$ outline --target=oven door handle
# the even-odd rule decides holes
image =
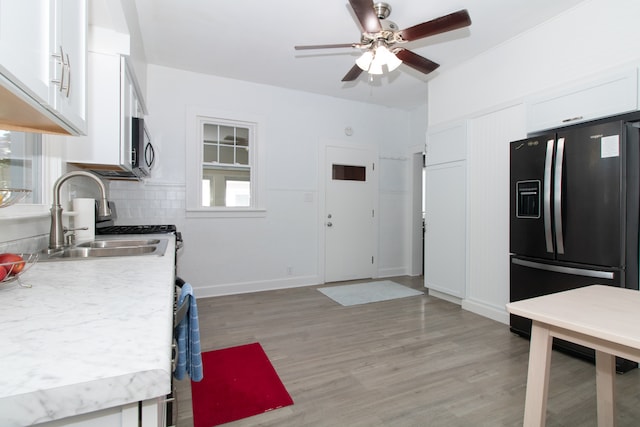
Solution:
[[[182,237],[181,232],[176,231],[175,235],[176,239],[176,250],[179,250],[183,248],[184,244]]]

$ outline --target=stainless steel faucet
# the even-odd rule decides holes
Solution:
[[[51,209],[51,224],[49,244],[49,250],[54,250],[63,248],[65,242],[64,235],[67,230],[62,223],[62,208],[60,204],[60,189],[63,183],[72,177],[83,176],[94,180],[100,188],[101,196],[98,206],[99,211],[97,216],[104,217],[109,217],[111,213],[106,196],[106,189],[104,183],[93,173],[85,171],[71,171],[58,178],[54,184],[53,189],[53,201]]]

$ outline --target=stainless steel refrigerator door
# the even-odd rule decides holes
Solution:
[[[554,261],[542,262],[536,260],[519,258],[512,256],[510,260],[510,301],[512,302],[577,288],[594,284],[603,284],[615,286],[621,286],[621,272],[615,269],[585,268],[559,263]],[[510,315],[510,325],[512,330],[524,336],[529,336],[531,331],[531,320],[518,316]]]
[[[620,287],[626,278],[624,272],[618,269],[580,266],[553,261],[543,262],[515,257],[512,256],[510,261],[510,298],[511,302],[595,284],[602,284]],[[554,347],[569,353],[593,361],[595,356],[593,350],[576,344],[554,338]],[[531,320],[520,316],[510,315],[510,329],[521,336],[530,337],[531,331]],[[621,358],[616,358],[616,369],[620,372],[625,372],[637,366],[637,364]]]
[[[585,264],[621,267],[625,265],[623,256],[625,203],[623,181],[625,147],[621,122],[611,122],[593,126],[577,128],[567,131],[558,133],[554,169],[553,213],[557,260]]]
[[[510,269],[511,277],[511,301],[516,301],[594,284],[601,284],[621,286],[621,277],[623,272],[619,269],[595,266],[583,266],[551,261],[540,261],[533,259],[523,258],[512,256]]]
[[[510,252],[519,255],[545,259],[554,259],[554,241],[552,215],[552,189],[553,157],[555,150],[555,134],[513,142],[510,145]]]
[[[512,302],[595,284],[603,284],[615,286],[619,286],[623,283],[622,272],[618,269],[590,267],[584,267],[550,261],[540,261],[512,256],[510,260],[510,301]],[[511,328],[521,334],[529,336],[531,327],[531,321],[519,316],[511,315]]]

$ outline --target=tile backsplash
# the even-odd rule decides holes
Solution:
[[[111,181],[109,185],[109,200],[115,202],[117,214],[116,224],[120,225],[141,224],[174,224],[180,227],[184,220],[185,214],[185,184],[160,184],[143,182]]]
[[[116,225],[140,225],[175,224],[180,230],[184,224],[185,212],[185,184],[154,184],[143,182],[109,181],[108,200],[115,202],[117,215]],[[38,217],[25,219],[1,219],[0,224],[0,253],[8,252],[19,253],[32,253],[44,249],[48,246],[50,217],[46,214]],[[16,233],[8,233],[19,228],[22,232]],[[81,195],[77,190],[77,196]]]

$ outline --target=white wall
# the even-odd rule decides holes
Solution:
[[[179,259],[179,275],[197,287],[199,296],[214,295],[320,283],[323,276],[322,257],[319,250],[324,228],[319,205],[319,153],[321,141],[332,140],[375,145],[379,149],[380,186],[379,275],[409,274],[411,259],[409,238],[410,174],[409,147],[422,144],[426,127],[424,109],[409,112],[162,67],[149,65],[147,79],[148,124],[156,147],[158,165],[153,172],[153,178],[144,184],[113,183],[110,188],[112,197],[119,201],[120,223],[149,223],[148,216],[160,211],[156,219],[178,223],[185,241],[185,248]],[[266,218],[222,218],[208,219],[184,218],[184,208],[186,110],[188,105],[264,117],[266,125]],[[352,137],[346,136],[344,130],[347,126],[353,129]],[[170,201],[164,200],[164,188]],[[153,193],[150,199],[139,199]]]
[[[466,298],[461,302],[464,308],[503,322],[509,323],[505,305],[509,300],[509,153],[508,142],[525,138],[524,105],[517,104],[469,120],[468,135],[472,142],[468,147],[468,225],[467,243],[468,263]]]
[[[631,61],[639,57],[637,25],[640,12],[640,2],[636,0],[587,0],[577,6],[547,22],[455,68],[440,74],[429,83],[429,125],[432,126],[466,116],[475,115],[492,107],[511,102],[540,91],[560,86]]]
[[[563,14],[461,65],[438,76],[429,83],[428,121],[430,126],[467,118],[470,124],[469,157],[469,184],[470,191],[468,213],[468,268],[467,296],[463,303],[463,307],[507,323],[508,317],[504,306],[508,301],[509,272],[508,267],[508,185],[503,181],[508,180],[508,142],[526,136],[524,102],[529,95],[555,88],[598,73],[638,61],[640,57],[637,32],[640,3],[636,0],[588,0]]]

